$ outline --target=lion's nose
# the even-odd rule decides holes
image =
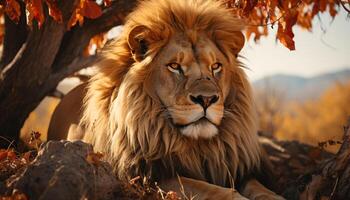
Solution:
[[[199,95],[197,96],[190,95],[190,97],[191,101],[195,103],[196,104],[200,104],[204,109],[208,108],[211,104],[213,104],[218,101],[219,97],[219,96],[216,95],[208,96]]]

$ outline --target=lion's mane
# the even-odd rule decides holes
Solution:
[[[259,168],[261,153],[256,132],[255,115],[250,86],[243,71],[235,57],[234,53],[230,53],[237,44],[238,40],[235,36],[242,28],[241,23],[231,15],[230,11],[216,1],[198,0],[189,1],[185,0],[149,0],[141,3],[128,17],[121,36],[107,47],[102,54],[102,59],[99,64],[99,72],[90,80],[84,103],[84,111],[81,123],[86,129],[86,134],[84,140],[93,144],[96,151],[105,152],[119,178],[126,179],[138,175],[145,175],[158,179],[179,175],[209,182],[219,185],[226,186],[234,179],[241,178],[252,171]],[[149,66],[152,60],[175,32],[182,32],[192,36],[199,32],[206,32],[222,51],[227,52],[225,56],[235,65],[232,69],[231,91],[225,102],[225,113],[220,126],[218,135],[208,140],[202,139],[197,140],[183,136],[177,128],[164,115],[161,103],[147,93],[149,85],[144,84],[151,72]],[[127,40],[131,29],[140,25],[147,27],[153,32],[148,36],[151,41],[145,58],[139,63],[134,60]]]

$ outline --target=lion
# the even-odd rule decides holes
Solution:
[[[266,172],[268,164],[258,141],[256,119],[251,89],[238,55],[246,42],[242,32],[244,24],[219,2],[214,0],[146,0],[139,3],[136,9],[128,16],[122,32],[118,39],[106,45],[101,55],[101,61],[97,64],[99,71],[88,83],[80,86],[65,97],[54,113],[48,135],[49,139],[68,138],[72,140],[79,139],[92,144],[95,150],[106,153],[106,158],[112,165],[119,179],[126,180],[139,175],[145,176],[162,183],[167,189],[179,184],[177,176],[187,193],[196,193],[200,199],[246,199],[231,189],[236,188],[244,197],[251,199],[284,199],[263,186],[258,180]],[[68,114],[75,116],[63,119]]]

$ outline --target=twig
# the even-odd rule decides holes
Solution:
[[[345,11],[347,11],[350,15],[350,9],[345,6],[345,2],[341,1],[343,0],[338,0],[338,1],[341,5]],[[349,3],[348,2],[348,4],[349,4]]]
[[[56,81],[56,80],[60,80],[80,70],[81,69],[91,66],[99,60],[99,57],[96,55],[92,55],[88,57],[80,56],[74,59],[71,63],[64,67],[58,72],[52,75],[51,76],[51,80]]]
[[[60,91],[57,89],[55,89],[55,90],[48,95],[48,96],[53,97],[60,99],[62,99],[64,97],[64,93]]]
[[[286,12],[285,12],[275,20],[274,21],[263,24],[247,24],[247,26],[252,26],[256,27],[256,26],[260,27],[263,26],[267,26],[272,25],[272,26],[277,22],[286,16]],[[299,7],[299,6],[303,1],[304,0],[299,0],[297,3],[290,8],[288,9],[294,9],[298,7]]]
[[[336,181],[331,194],[329,200],[333,200],[337,186],[338,186],[339,177],[337,177]]]
[[[77,73],[75,73],[71,76],[70,77],[78,78],[80,81],[85,82],[89,80],[91,76],[83,74]]]
[[[180,190],[183,196],[186,200],[191,200],[192,198],[187,197],[186,192],[185,194],[185,190],[183,184],[181,180],[181,178],[177,173],[177,177],[180,185]]]
[[[339,186],[344,178],[343,176],[349,176],[348,174],[344,174],[347,170],[350,157],[350,117],[348,124],[344,131],[343,143],[335,156],[329,160],[326,161],[311,173],[304,175],[303,177],[312,175],[312,179],[307,183],[305,188],[300,197],[307,198],[305,199],[314,198],[320,192],[324,189],[331,187],[331,185],[334,181],[334,183],[332,191],[329,195],[329,199],[331,200],[339,196],[345,195],[341,193],[338,194]],[[303,181],[303,178],[299,179]]]
[[[13,146],[14,149],[16,147],[13,145],[14,141],[14,140],[11,141],[6,138],[7,137],[0,136],[0,139],[2,139],[8,142],[9,144],[7,148],[8,151],[10,147]]]

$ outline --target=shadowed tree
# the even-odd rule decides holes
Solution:
[[[20,3],[22,14],[17,24],[7,16],[5,18],[5,28],[2,57],[1,62],[0,87],[0,135],[11,141],[18,141],[20,130],[29,114],[40,102],[46,95],[55,90],[56,86],[61,80],[77,71],[90,65],[97,60],[97,55],[84,56],[83,53],[91,38],[97,34],[105,32],[115,26],[123,24],[124,16],[135,6],[136,0],[119,0],[111,3],[111,5],[103,9],[101,15],[97,19],[85,20],[84,26],[74,26],[69,30],[68,24],[78,1],[73,1],[63,0],[58,2],[58,6],[62,12],[62,22],[58,22],[53,18],[49,16],[49,10],[45,6],[43,13],[45,20],[39,29],[35,20],[31,30],[29,30],[24,13],[25,3]],[[8,146],[9,142],[3,139],[0,142],[1,146]]]
[[[41,101],[44,97],[55,91],[57,85],[62,79],[95,62],[99,58],[96,54],[84,56],[85,49],[95,35],[105,33],[113,27],[123,24],[124,18],[136,4],[136,0],[39,0],[0,0],[0,15],[5,18],[0,30],[5,30],[0,35],[3,40],[3,48],[0,66],[0,133],[3,138],[0,142],[1,147],[7,147],[10,141],[18,142],[20,130],[29,114]],[[252,0],[222,0],[223,4],[231,9],[232,13],[247,20],[247,38],[254,36],[254,40],[258,40],[260,36],[268,34],[268,27],[275,25],[278,29],[276,38],[284,45],[291,50],[295,49],[293,37],[294,37],[292,26],[297,25],[310,31],[312,27],[312,20],[318,13],[329,12],[332,17],[336,16],[338,10],[342,8],[348,12],[349,1],[337,0],[312,0],[308,1],[296,0],[266,0],[262,1]]]

